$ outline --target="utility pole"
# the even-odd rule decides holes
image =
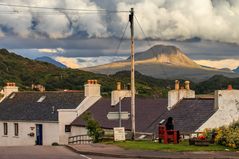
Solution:
[[[133,141],[135,138],[135,67],[134,62],[135,64],[134,55],[134,8],[131,8],[129,18],[131,33],[131,122],[132,128],[131,126],[132,136]]]
[[[121,103],[121,97],[119,97],[119,127],[123,126],[122,125],[121,112],[121,106],[122,108]]]

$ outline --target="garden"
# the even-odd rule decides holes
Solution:
[[[84,116],[84,119],[87,123],[88,135],[93,138],[93,142],[102,142],[105,144],[111,144],[116,145],[125,149],[133,149],[146,150],[169,151],[239,151],[239,121],[235,122],[228,126],[224,126],[216,129],[206,129],[202,132],[195,133],[191,134],[190,138],[181,140],[178,144],[173,144],[173,142],[168,144],[159,143],[158,140],[138,140],[134,141],[130,140],[125,141],[117,142],[110,140],[104,140],[106,134],[104,132],[100,127],[99,123],[91,117],[90,113],[86,113]]]

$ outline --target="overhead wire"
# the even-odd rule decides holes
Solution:
[[[110,14],[117,14],[117,12],[97,12],[99,13],[95,12],[65,12],[67,11],[62,12],[56,11],[50,12],[34,11],[0,11],[0,14],[7,14],[12,15],[10,14],[14,15],[18,14],[20,15],[28,13],[34,14],[49,15],[63,15],[68,14],[75,15],[79,15],[94,14],[98,14],[102,15],[107,14],[105,15]]]
[[[85,12],[83,11],[94,12],[118,12],[116,13],[122,12],[129,13],[129,11],[112,10],[98,9],[91,9],[75,8],[66,8],[54,7],[50,7],[36,6],[24,5],[16,4],[12,4],[0,3],[0,6],[4,6],[8,7],[6,6],[21,8],[36,9],[52,10],[70,11],[80,11]]]
[[[123,33],[118,44],[116,49],[114,53],[116,56],[118,54],[119,50],[120,47],[124,39],[126,31],[129,25],[129,21],[128,21],[123,31]],[[108,71],[107,74],[109,74]],[[108,68],[107,70],[109,70]],[[110,66],[109,65],[109,67],[110,67]]]
[[[155,56],[157,53],[157,51],[155,51],[154,46],[153,48],[152,46],[144,31],[140,23],[139,22],[138,18],[137,17],[135,13],[134,16],[138,25],[140,29],[143,34],[143,36],[144,36],[147,43],[149,47],[152,47],[151,52],[152,50],[152,52]],[[168,78],[168,77],[163,65],[163,63],[161,66],[163,73],[166,77],[167,80]]]

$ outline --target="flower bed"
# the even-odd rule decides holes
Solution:
[[[213,136],[211,132],[210,134],[208,130],[204,131],[206,132],[198,132],[194,134],[192,134],[191,138],[189,140],[189,145],[205,146],[207,146],[215,141],[212,140],[214,140],[212,136]]]
[[[190,139],[189,140],[189,145],[203,146],[208,146],[210,144],[210,140],[204,139],[206,140],[202,140],[197,138],[192,138]]]

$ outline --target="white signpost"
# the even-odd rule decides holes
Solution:
[[[114,141],[125,141],[125,128],[123,127],[115,127],[114,130]]]
[[[129,115],[131,114],[125,111],[124,113],[124,111],[120,113],[118,112],[110,112],[107,114],[107,118],[110,120],[120,120],[118,119],[124,120],[128,120],[130,116]]]
[[[130,113],[125,111],[126,112],[110,112],[107,114],[107,118],[110,120],[120,120],[120,126],[121,126],[121,120],[128,120],[130,117]],[[116,127],[114,129],[114,141],[125,141],[125,128],[123,127]]]

